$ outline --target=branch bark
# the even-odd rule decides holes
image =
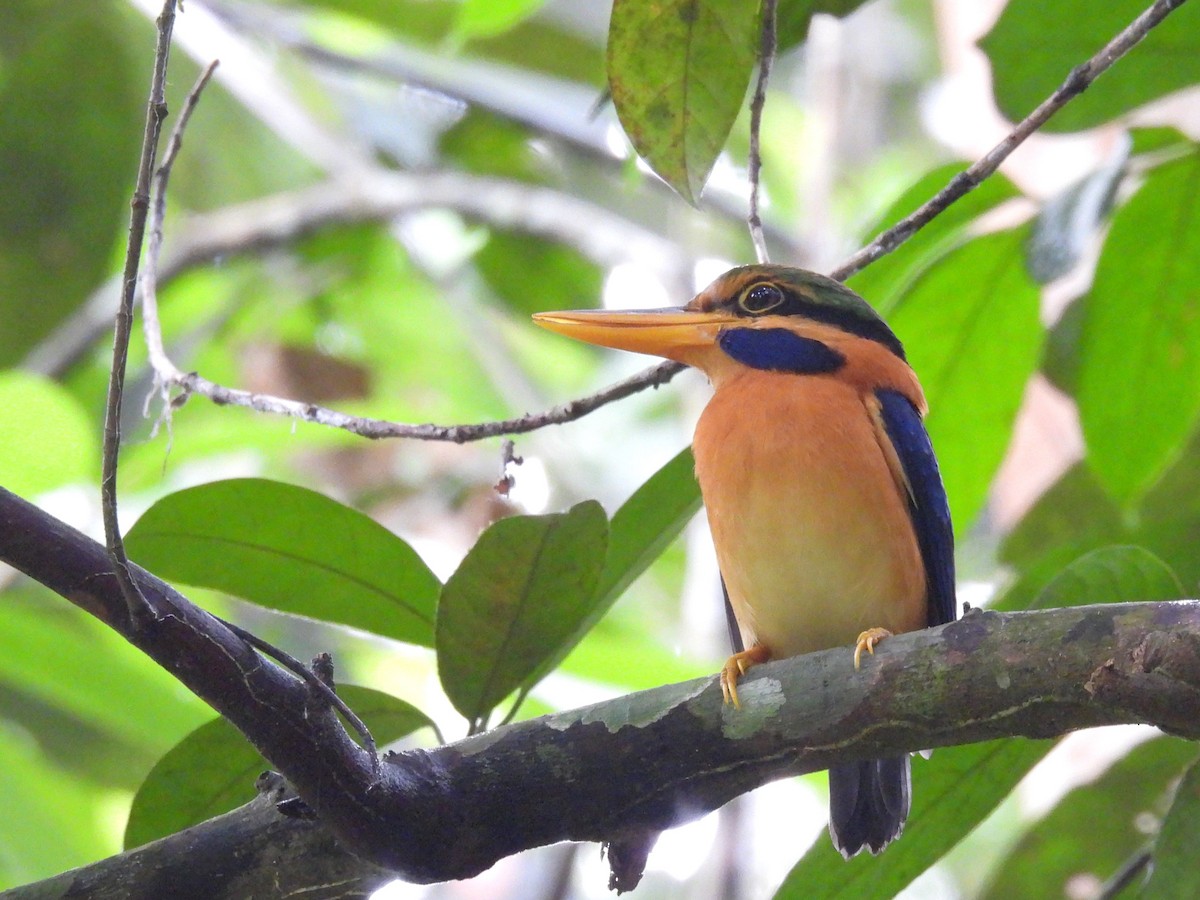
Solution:
[[[223,625],[143,569],[131,569],[158,621],[133,633],[104,547],[0,488],[0,557],[106,622],[220,711],[282,772],[346,849],[409,880],[423,882],[472,877],[511,853],[564,840],[617,842],[697,817],[766,782],[842,762],[1009,736],[1048,737],[1081,727],[1144,721],[1185,737],[1200,738],[1200,601],[1112,605],[1009,614],[975,611],[948,626],[891,638],[857,674],[848,650],[831,650],[753,669],[740,688],[741,711],[724,706],[714,677],[662,687],[598,705],[508,726],[440,748],[387,754],[378,776],[326,704],[297,678],[263,659]]]

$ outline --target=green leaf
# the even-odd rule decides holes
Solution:
[[[490,37],[507,31],[536,12],[545,4],[546,0],[463,0],[456,21],[455,30],[462,38]]]
[[[647,632],[644,622],[617,621],[618,616],[610,616],[600,622],[566,655],[558,669],[595,683],[610,685],[626,692],[644,690],[714,674],[721,663],[715,659],[704,660],[681,655]]]
[[[994,175],[974,190],[968,193],[904,243],[901,249],[881,258],[847,280],[847,284],[885,313],[892,309],[922,271],[966,240],[966,227],[982,214],[1020,195],[1012,182],[1002,175]],[[873,238],[902,220],[934,196],[965,168],[961,163],[951,163],[926,173],[905,191],[863,235]]]
[[[1077,876],[1091,876],[1101,884],[1147,842],[1138,819],[1146,813],[1153,813],[1167,786],[1196,756],[1195,743],[1162,736],[1135,747],[1096,780],[1072,789],[1047,815],[1028,830],[997,869],[990,884],[980,896],[985,900],[1041,896],[1068,897],[1068,881]],[[1194,895],[1196,890],[1168,895],[1177,898]],[[1191,860],[1194,868],[1195,850],[1193,846]]]
[[[528,235],[519,235],[509,232],[492,232],[487,243],[474,257],[474,262],[491,287],[511,308],[526,315],[546,309],[569,308],[578,305],[580,298],[600,296],[603,288],[603,272],[577,250],[559,243]]]
[[[0,485],[17,494],[30,497],[67,484],[97,480],[99,473],[99,459],[96,449],[100,437],[80,403],[61,386],[47,378],[16,370],[0,372],[0,433],[11,437],[0,442]]]
[[[1032,604],[1032,608],[1057,608],[1087,604],[1180,599],[1185,594],[1178,578],[1168,565],[1148,550],[1135,546],[1113,546],[1098,549],[1085,554],[1066,568],[1043,590]]]
[[[538,675],[562,665],[574,673],[590,679],[637,690],[706,674],[708,667],[678,658],[639,630],[634,633],[606,619],[607,628],[597,628],[604,616],[640,575],[662,555],[700,508],[701,500],[694,474],[694,459],[688,447],[665,464],[622,505],[610,522],[607,556],[590,609],[580,620],[573,635],[544,660]]]
[[[902,837],[877,858],[863,853],[846,862],[823,835],[790,872],[775,895],[776,900],[824,900],[829,897],[850,900],[889,900],[941,857],[986,817],[1052,746],[1054,742],[1012,739],[938,749],[927,762],[914,758],[912,809]]]
[[[1143,127],[1130,129],[1131,149],[1131,154],[1150,154],[1168,150],[1180,151],[1185,152],[1194,149],[1194,143],[1185,135],[1176,128],[1163,126],[1161,127]]]
[[[665,549],[679,534],[700,508],[701,499],[694,473],[695,464],[691,449],[687,448],[679,453],[650,478],[622,506],[612,518],[608,555],[597,589],[598,605],[606,610]]]
[[[1200,434],[1196,434],[1178,461],[1146,496],[1137,512],[1136,519],[1130,530],[1129,542],[1142,545],[1154,551],[1171,565],[1186,585],[1200,585],[1200,555],[1196,551],[1196,537],[1200,532]]]
[[[14,363],[87,297],[109,267],[112,250],[127,224],[148,82],[143,56],[133,63],[126,20],[112,3],[53,4],[38,0],[5,0],[0,53],[0,171],[7,176],[0,179],[0,322],[4,322],[0,351],[0,366]]]
[[[117,851],[110,836],[97,826],[111,805],[111,796],[93,784],[75,778],[48,764],[29,737],[0,719],[0,794],[9,813],[0,818],[0,890],[50,877],[70,868],[86,864]]]
[[[694,665],[682,664],[643,633],[637,635],[625,634],[606,644],[607,654],[592,646],[584,650],[580,644],[593,630],[613,605],[678,536],[700,507],[701,500],[694,474],[694,460],[690,448],[685,448],[634,492],[613,517],[609,529],[608,550],[590,609],[580,619],[573,634],[545,658],[536,675],[540,677],[572,656],[573,671],[591,678],[627,686],[631,689],[646,688],[674,680],[681,681],[705,672]],[[645,680],[630,670],[629,660],[636,657],[651,676]],[[624,653],[614,653],[618,646],[624,646]]]
[[[777,52],[783,53],[799,44],[806,38],[810,22],[815,13],[825,13],[840,17],[844,17],[866,3],[868,0],[782,0],[778,4],[776,18]]]
[[[1080,298],[1070,302],[1048,333],[1042,364],[1042,373],[1054,387],[1068,395],[1075,395],[1078,387],[1079,347],[1085,313],[1085,305]]]
[[[1165,562],[1185,585],[1200,582],[1200,560],[1195,552],[1195,535],[1200,532],[1200,440],[1199,436],[1132,515],[1126,518],[1084,465],[1076,464],[1048,489],[1001,546],[1000,559],[1023,574],[1020,593],[1030,601],[1068,562],[1106,544],[1133,544],[1147,549]]]
[[[1200,152],[1154,170],[1139,191],[1117,212],[1100,257],[1091,292],[1087,295],[1080,347],[1077,401],[1086,442],[1088,463],[1106,489],[1123,506],[1133,505],[1178,455],[1200,416],[1200,293]]]
[[[152,506],[127,534],[127,548],[132,559],[162,577],[189,584],[217,589],[283,612],[347,625],[401,641],[432,647],[434,614],[439,582],[417,554],[403,540],[363,514],[311,490],[263,479],[236,479],[205,484],[169,495]]]
[[[1002,112],[1013,122],[1025,117],[1067,78],[1072,68],[1087,61],[1147,7],[1145,0],[1110,0],[1101,4],[1086,0],[1062,0],[1050,4],[1036,0],[1010,0],[990,33],[979,42],[991,62],[996,100]],[[1090,128],[1113,119],[1152,100],[1200,81],[1200,7],[1187,3],[1171,14],[1109,71],[1050,119],[1044,130],[1069,131]]]
[[[603,77],[602,53],[595,40],[574,28],[560,24],[551,16],[518,19],[514,26],[498,32],[471,35],[470,56],[499,62],[510,68],[545,72],[557,77],[598,85]],[[344,27],[345,17],[355,17],[391,32],[400,45],[416,45],[445,54],[446,36],[452,35],[462,13],[460,0],[303,0],[303,4],[316,12],[325,11],[336,14],[327,18],[335,27],[322,30],[322,40],[350,55],[361,55],[363,50],[362,29]],[[463,77],[474,93],[486,79],[489,88],[497,75],[490,65],[481,75],[455,70],[455,77],[447,77],[439,63],[421,65],[421,73],[432,78],[432,88],[450,88]],[[486,15],[493,0],[470,0],[475,13]],[[502,9],[531,4],[537,0],[494,0]],[[409,61],[415,58],[402,49]]]
[[[234,726],[221,717],[194,730],[161,758],[139,788],[134,800],[125,832],[124,845],[126,849],[142,845],[229,811],[253,799],[255,777],[270,765]],[[380,747],[432,724],[424,713],[404,701],[379,691],[353,686],[338,687],[338,694],[365,723]]]
[[[1058,554],[1062,564],[1090,549],[1122,539],[1125,534],[1119,511],[1088,469],[1080,463],[1070,469],[1041,496],[1017,526],[1003,541],[1000,552],[1000,561],[1024,570],[1049,554]]]
[[[533,141],[530,130],[513,121],[483,109],[471,108],[456,123],[441,134],[438,145],[441,154],[473,173],[481,175],[495,175],[515,180],[533,183],[544,183],[551,180],[556,170],[554,161],[541,152]],[[524,232],[520,238],[534,237]]]
[[[1045,333],[1039,319],[1039,292],[1024,270],[1021,249],[1025,231],[1015,230],[984,235],[949,253],[921,273],[900,300],[889,320],[905,344],[910,362],[922,381],[930,409],[927,426],[938,456],[958,534],[970,525],[983,505],[993,477],[1005,454],[1027,381],[1036,369]]]
[[[578,639],[581,626],[588,621],[596,603],[596,588],[605,557],[609,528],[603,509],[594,501],[586,501],[563,513],[540,516],[515,516],[497,521],[484,532],[442,590],[437,613],[436,642],[440,680],[451,702],[471,723],[482,723],[493,708],[515,689],[530,686],[544,672],[548,660],[557,658]]]
[[[1200,763],[1194,763],[1183,777],[1154,846],[1151,876],[1141,896],[1154,900],[1200,896],[1200,866],[1196,865],[1197,855],[1200,851]]]
[[[611,14],[608,47],[608,82],[619,119],[636,150],[654,171],[690,203],[698,197],[737,117],[756,62],[759,39],[759,4],[736,0],[615,0]]]
[[[0,685],[35,699],[146,755],[155,754],[211,715],[209,708],[157,665],[100,622],[44,592],[27,591],[4,593],[2,648],[0,655]],[[129,764],[136,767],[136,757]]]

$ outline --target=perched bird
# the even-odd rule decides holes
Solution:
[[[737,682],[749,667],[765,661],[855,643],[855,663],[883,637],[952,621],[956,614],[952,531],[948,506],[932,446],[921,420],[927,408],[923,392],[896,336],[866,301],[840,283],[803,269],[757,264],[727,271],[684,307],[660,310],[547,312],[533,316],[539,325],[589,343],[666,357],[704,370],[715,389],[696,426],[692,449],[725,591],[735,651],[720,673],[726,701],[738,705]],[[901,833],[910,805],[910,768],[907,756],[836,765],[829,771],[832,840],[847,859],[865,847],[875,854]]]

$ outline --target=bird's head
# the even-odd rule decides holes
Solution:
[[[545,328],[597,345],[661,356],[703,369],[717,385],[727,376],[744,368],[810,374],[838,371],[857,347],[877,346],[904,362],[904,348],[889,327],[866,301],[840,283],[811,271],[776,265],[754,265],[732,269],[715,280],[683,308],[621,311],[603,310],[548,312],[534,315],[535,322]]]

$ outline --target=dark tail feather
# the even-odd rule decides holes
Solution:
[[[864,761],[834,767],[829,770],[830,807],[830,833],[835,847],[848,859],[865,847],[873,854],[880,852],[888,843],[900,835],[909,812],[911,796],[911,779],[909,757],[900,757]]]

